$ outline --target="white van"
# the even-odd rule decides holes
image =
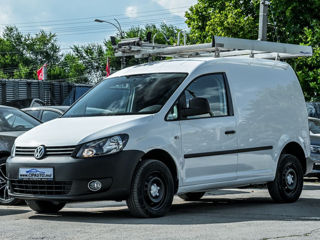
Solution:
[[[26,199],[29,206],[38,213],[57,212],[68,202],[75,201],[104,200],[126,200],[132,215],[140,217],[154,217],[163,216],[170,208],[175,194],[186,200],[198,200],[208,191],[213,189],[267,183],[270,194],[275,202],[295,202],[299,197],[303,187],[303,175],[311,170],[309,134],[306,107],[302,91],[295,73],[288,64],[278,61],[239,57],[229,58],[202,58],[171,60],[146,64],[132,67],[119,71],[99,84],[72,106],[62,117],[43,124],[18,137],[7,164],[10,194],[17,198]]]

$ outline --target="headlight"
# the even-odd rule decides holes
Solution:
[[[116,153],[122,150],[125,146],[128,141],[128,135],[124,134],[120,134],[122,135],[118,135],[110,137],[97,140],[83,144],[77,154],[76,157],[81,158],[87,158],[105,155]]]
[[[15,157],[15,144],[13,144],[11,151],[11,157]]]
[[[320,153],[320,146],[316,145],[311,145],[311,152],[314,153]]]

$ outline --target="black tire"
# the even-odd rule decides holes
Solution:
[[[186,193],[177,195],[179,196],[179,197],[186,201],[197,201],[199,200],[204,196],[205,192],[193,192],[189,193]]]
[[[17,205],[22,203],[23,201],[10,196],[9,197],[7,184],[6,169],[6,161],[7,157],[2,157],[4,158],[0,158],[0,204],[3,205]]]
[[[169,211],[172,204],[174,193],[174,184],[172,176],[170,171],[167,166],[163,163],[157,160],[144,160],[138,167],[133,178],[131,186],[130,194],[127,200],[127,205],[132,215],[136,217],[160,217],[164,215]]]
[[[294,156],[290,154],[284,154],[280,156],[280,158],[275,179],[273,182],[268,183],[268,187],[269,193],[274,201],[280,203],[289,203],[294,202],[298,200],[301,194],[303,187],[303,179],[304,173],[300,161]]]
[[[27,205],[34,211],[38,213],[56,213],[60,211],[65,205],[65,203],[61,202],[49,201],[31,200],[26,200]]]

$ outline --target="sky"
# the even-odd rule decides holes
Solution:
[[[66,49],[75,44],[79,45],[90,43],[102,43],[104,39],[108,38],[117,32],[116,28],[110,24],[93,22],[96,18],[105,20],[116,24],[114,17],[119,21],[123,30],[128,29],[133,26],[143,26],[147,24],[159,24],[163,22],[174,25],[182,29],[186,29],[184,14],[189,7],[197,2],[197,0],[100,0],[40,0],[0,0],[0,35],[5,25],[16,25],[22,33],[36,34],[41,29],[52,32],[57,34],[58,42],[61,47]]]

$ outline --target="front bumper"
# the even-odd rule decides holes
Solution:
[[[310,161],[312,165],[312,166],[311,170],[308,172],[307,176],[315,176],[320,175],[320,154],[316,153],[312,153],[311,151],[310,157]]]
[[[9,179],[9,194],[14,197],[22,199],[48,200],[71,201],[106,200],[123,200],[127,198],[130,192],[131,180],[137,165],[144,153],[141,151],[127,150],[111,155],[87,159],[77,159],[65,156],[51,156],[41,160],[37,160],[32,157],[16,157],[7,159],[7,175]],[[19,180],[19,168],[53,168],[54,176],[54,181],[30,180]],[[98,192],[93,192],[88,189],[88,182],[92,180],[98,180],[102,183],[102,187]]]

